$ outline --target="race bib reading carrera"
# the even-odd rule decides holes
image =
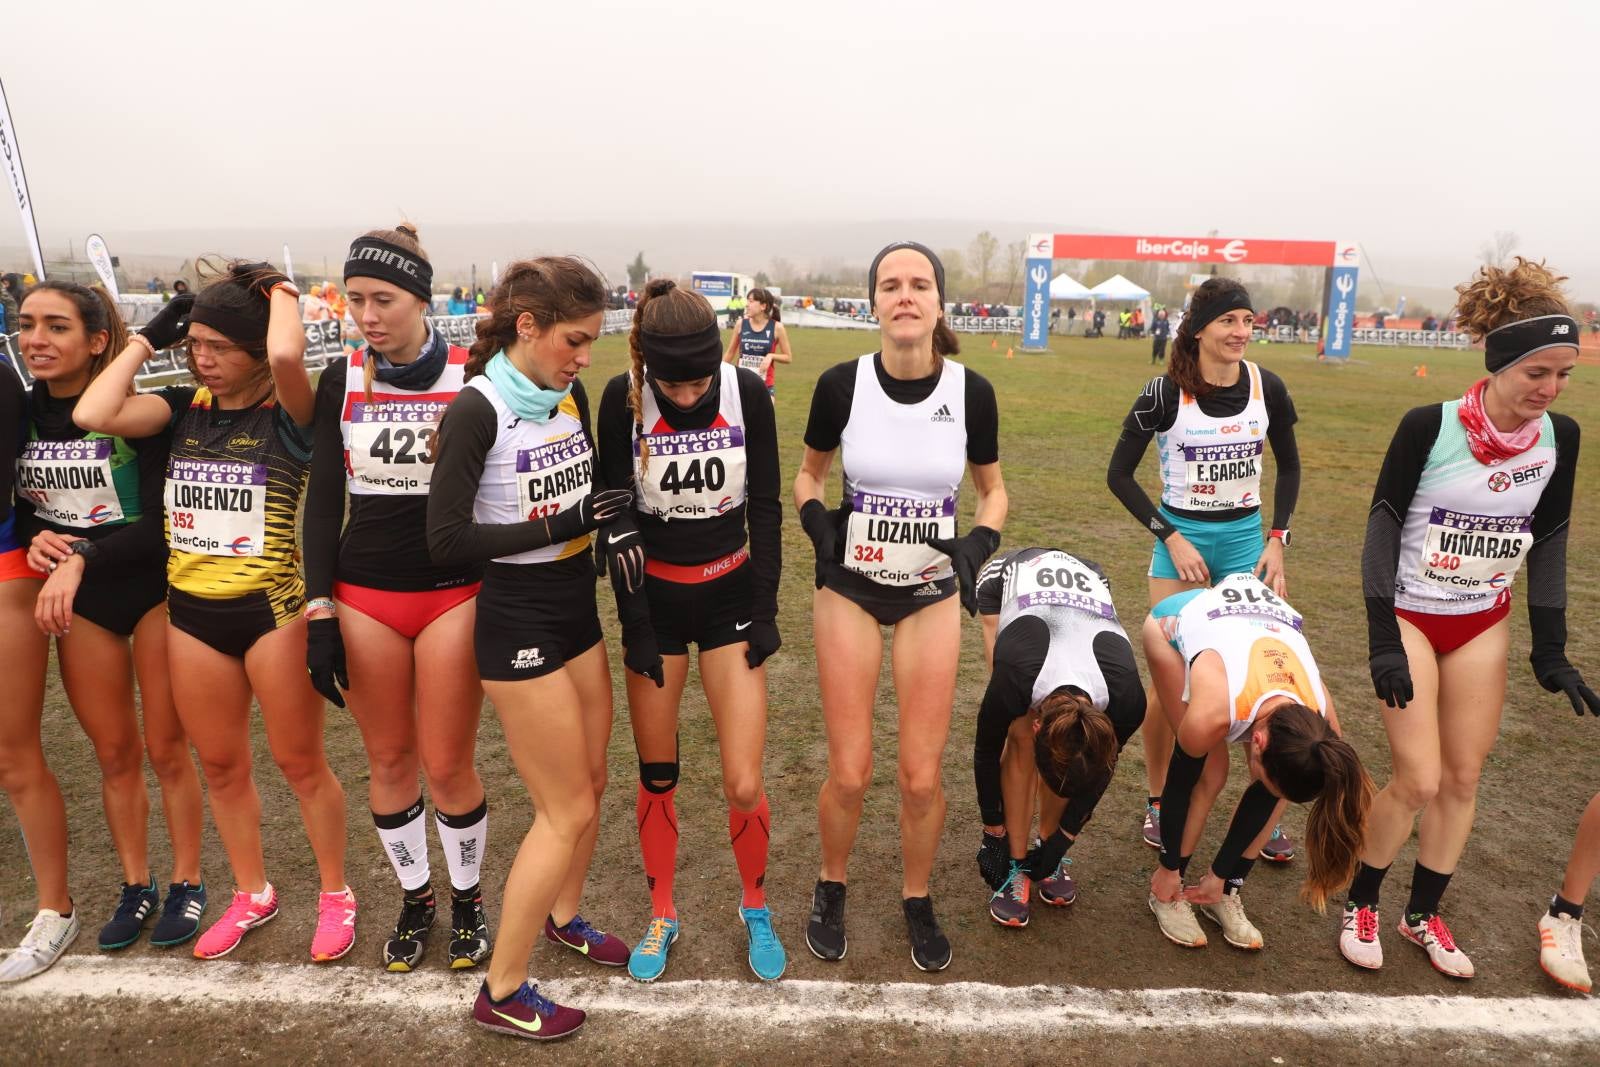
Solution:
[[[429,445],[448,401],[394,400],[370,404],[357,400],[352,402],[350,410],[348,460],[353,492],[380,495],[426,495],[430,488],[433,465]]]
[[[39,518],[54,524],[88,529],[125,518],[114,480],[111,460],[116,443],[108,437],[67,441],[32,440],[25,444],[17,463],[16,488],[18,494],[30,502]]]
[[[237,462],[175,458],[170,461],[164,493],[169,545],[174,550],[220,556],[259,556],[264,554],[267,476],[266,465]]]
[[[1467,514],[1436,507],[1431,512],[1416,576],[1429,584],[1460,593],[1498,592],[1509,587],[1532,544],[1531,516],[1494,516]]]
[[[517,452],[516,469],[520,513],[527,519],[547,517],[575,506],[591,491],[593,454],[586,437],[581,433],[574,433],[560,440]]]
[[[929,538],[945,539],[955,537],[957,497],[953,496],[931,500],[918,500],[880,494],[856,492],[852,497],[852,510],[847,522],[844,568],[884,585],[909,586],[944,579],[953,573],[948,556],[924,543]]]

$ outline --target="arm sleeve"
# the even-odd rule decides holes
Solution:
[[[1297,444],[1293,428],[1298,416],[1286,386],[1276,374],[1263,370],[1263,391],[1268,410],[1268,442],[1272,449],[1276,468],[1272,529],[1287,529],[1297,502],[1300,487],[1301,467]]]
[[[1017,717],[1026,713],[1030,703],[1033,684],[1044,662],[1049,642],[1048,628],[1042,620],[1029,616],[1017,620],[997,637],[994,653],[994,668],[979,709],[974,747],[974,771],[981,818],[985,825],[999,825],[1005,820],[1000,763],[1008,731]]]
[[[632,440],[633,414],[627,405],[628,377],[625,373],[611,379],[603,390],[596,426],[599,479],[607,488],[629,488],[633,479]]]
[[[1211,866],[1212,873],[1225,880],[1233,876],[1234,868],[1251,842],[1269,825],[1278,801],[1262,782],[1254,782],[1244,792],[1222,843]],[[1163,807],[1163,820],[1167,813]]]
[[[999,459],[998,440],[999,420],[997,400],[992,384],[985,378],[968,368],[965,374],[965,397],[967,440],[966,450],[969,463],[980,466],[996,463]]]
[[[302,526],[306,594],[309,599],[330,597],[337,568],[339,545],[345,514],[346,470],[341,428],[343,400],[347,377],[347,362],[341,358],[327,367],[318,382],[313,433],[314,442]]]
[[[1157,507],[1137,481],[1135,475],[1152,438],[1165,425],[1170,426],[1175,414],[1169,415],[1167,410],[1165,377],[1158,377],[1151,380],[1137,399],[1124,422],[1108,466],[1107,485],[1113,494],[1142,525],[1163,541],[1174,532],[1174,528],[1161,517]]]
[[[1109,699],[1106,711],[1116,733],[1119,753],[1143,722],[1146,706],[1146,699],[1130,643],[1120,633],[1102,632],[1094,637],[1093,648],[1095,658],[1108,687]],[[1109,774],[1097,787],[1077,791],[1068,803],[1060,821],[1060,831],[1075,838],[1093,814],[1111,779]]]
[[[1580,444],[1580,430],[1576,421],[1564,415],[1552,414],[1556,440],[1557,458],[1554,472],[1535,509],[1532,524],[1534,543],[1529,552],[1527,594],[1532,644],[1536,655],[1542,650],[1564,652],[1567,634],[1566,619],[1566,550],[1570,516]]]
[[[752,584],[752,617],[757,621],[771,622],[777,618],[779,582],[782,568],[782,535],[783,513],[780,497],[782,489],[778,439],[771,397],[759,376],[747,369],[737,374],[747,437],[747,497],[746,520],[751,548]]]
[[[23,438],[27,414],[26,394],[17,375],[10,368],[0,367],[0,402],[0,473],[0,487],[4,490],[0,497],[0,521],[11,515],[14,509],[14,486],[16,463]]]
[[[1004,585],[1004,571],[1007,564],[1017,553],[1013,551],[996,556],[988,561],[979,572],[977,582],[976,595],[979,611],[982,615],[999,615],[1002,604]]]
[[[171,435],[166,430],[154,436],[129,442],[137,451],[141,517],[136,521],[118,528],[95,541],[95,552],[85,557],[85,570],[118,567],[159,566],[166,555],[164,520],[164,490]]]
[[[819,377],[814,390],[803,443],[815,451],[827,453],[837,449],[850,416],[856,363],[852,361],[831,367]]]
[[[1403,649],[1399,626],[1394,614],[1395,579],[1400,556],[1403,524],[1440,425],[1442,405],[1433,405],[1411,410],[1401,420],[1384,459],[1370,509],[1362,557],[1362,580],[1368,618],[1369,655]]]
[[[1179,870],[1182,859],[1181,852],[1182,840],[1193,790],[1199,779],[1205,763],[1205,755],[1193,756],[1184,751],[1181,745],[1175,741],[1161,800],[1161,831],[1162,843],[1158,859],[1165,869]]]

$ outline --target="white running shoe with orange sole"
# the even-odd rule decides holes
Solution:
[[[1581,919],[1565,916],[1555,917],[1547,913],[1540,918],[1538,925],[1541,943],[1540,964],[1545,973],[1563,987],[1587,994],[1592,991],[1592,983],[1584,958],[1581,939],[1583,927]]]
[[[1407,917],[1403,917],[1398,926],[1399,933],[1409,941],[1424,949],[1432,966],[1441,973],[1454,978],[1469,979],[1475,976],[1475,969],[1466,954],[1458,948],[1448,927],[1440,915],[1435,914],[1424,918],[1414,926]]]

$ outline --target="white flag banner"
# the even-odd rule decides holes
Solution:
[[[294,272],[289,247],[286,242],[283,246],[283,253],[284,273],[292,282],[294,278]]]
[[[491,261],[491,286],[498,286],[498,276],[499,274],[497,261]]]
[[[21,159],[14,126],[2,83],[0,83],[0,166],[4,169],[9,180],[14,201],[17,205],[33,261],[35,278],[45,280],[44,261],[33,210],[33,205]]]
[[[86,239],[85,246],[86,256],[106,289],[115,301],[121,298],[114,273],[112,258],[105,240],[98,234],[92,234]]]

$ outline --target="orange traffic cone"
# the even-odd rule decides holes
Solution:
[[[1006,353],[1006,358],[1010,359],[1014,358],[1013,347],[1008,346]]]
[[[1422,364],[1417,367],[1414,372],[1414,376],[1421,378],[1427,377],[1427,368],[1425,364]]]
[[[997,338],[991,338],[991,350],[998,350],[998,342]]]

